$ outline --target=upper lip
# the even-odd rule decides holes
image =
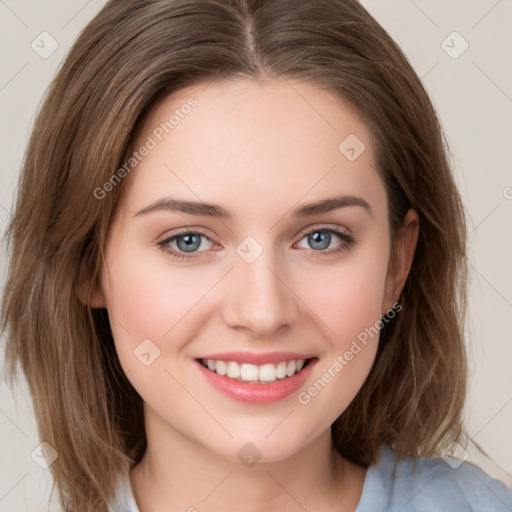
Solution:
[[[230,352],[210,354],[197,358],[200,359],[210,359],[220,361],[232,361],[240,364],[245,363],[260,365],[271,363],[278,363],[284,361],[293,361],[309,359],[316,356],[309,354],[291,352],[276,352],[258,353],[246,351],[239,351],[237,352]]]

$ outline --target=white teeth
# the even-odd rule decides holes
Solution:
[[[225,375],[230,378],[245,381],[253,381],[270,382],[292,376],[303,368],[305,360],[289,361],[283,361],[276,364],[269,363],[260,366],[247,363],[240,364],[232,361],[218,361],[210,359],[206,360],[202,359],[203,365],[208,367],[208,369],[215,372],[220,375]]]
[[[259,380],[264,381],[272,381],[276,380],[276,368],[274,364],[266,364],[259,367]]]
[[[235,362],[227,362],[227,376],[231,378],[239,378],[241,373],[240,365]]]
[[[216,362],[212,360],[208,360],[211,361],[215,366],[214,371],[220,375],[226,375],[227,371],[226,363],[222,361],[218,361]]]
[[[276,367],[276,377],[281,379],[285,377],[286,377],[287,362],[280,362]]]
[[[287,376],[291,377],[291,376],[295,374],[296,370],[296,362],[294,361],[290,361],[287,366]]]
[[[245,381],[257,381],[258,379],[258,367],[257,365],[249,364],[242,364],[240,370],[240,378]],[[233,363],[236,364],[238,363]]]

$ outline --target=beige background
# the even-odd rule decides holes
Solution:
[[[511,270],[512,240],[512,72],[510,53],[512,46],[512,1],[506,0],[362,0],[363,4],[388,31],[406,53],[430,94],[443,122],[453,155],[453,165],[469,216],[471,249],[470,258],[472,275],[469,325],[472,336],[467,340],[471,359],[471,371],[468,425],[469,431],[494,460],[486,460],[471,451],[470,458],[493,476],[512,486],[512,274]],[[0,230],[2,234],[8,220],[23,152],[37,107],[60,62],[81,30],[104,4],[104,0],[69,0],[65,2],[26,0],[0,0],[0,156]],[[5,384],[0,383],[0,512],[49,510],[45,505],[51,486],[49,470],[40,468],[30,456],[39,444],[29,400],[23,392],[14,399]],[[45,59],[32,49],[31,43],[45,37],[47,51],[51,48],[49,36],[39,36],[47,31],[58,44],[56,51]],[[3,283],[5,275],[5,257],[3,253],[0,257],[0,275]]]

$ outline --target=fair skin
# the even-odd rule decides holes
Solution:
[[[196,358],[203,354],[242,350],[256,353],[286,351],[314,354],[317,359],[302,390],[306,390],[342,355],[365,328],[372,326],[398,299],[411,265],[420,225],[415,211],[409,210],[397,243],[397,259],[391,264],[386,189],[377,172],[369,130],[343,101],[313,86],[269,79],[260,82],[237,80],[190,87],[167,98],[153,109],[142,127],[136,149],[192,95],[199,103],[130,173],[108,237],[101,287],[94,293],[92,306],[107,308],[118,355],[129,380],[143,399],[148,449],[142,461],[131,472],[132,489],[141,512],[162,512],[170,510],[223,512],[235,510],[326,511],[355,511],[361,495],[367,470],[347,461],[333,448],[330,427],[360,390],[375,358],[378,340],[373,338],[308,404],[299,403],[297,391],[273,403],[246,403],[232,399],[209,384],[198,369]],[[233,214],[231,220],[162,209],[135,215],[158,199],[170,197],[219,205]],[[371,210],[354,204],[310,216],[294,217],[292,211],[301,206],[342,194],[364,198]],[[192,257],[190,261],[175,258],[159,244],[183,228],[204,233],[197,251],[184,253],[185,243],[169,242],[167,248]],[[355,134],[367,147],[353,162],[337,149],[348,134]],[[133,352],[147,338],[161,351],[151,365],[143,365]],[[353,245],[333,234],[323,249],[303,231],[324,233],[324,226],[354,237]],[[250,235],[264,251],[250,264],[235,249]],[[262,456],[250,468],[241,462],[236,453],[250,441]]]

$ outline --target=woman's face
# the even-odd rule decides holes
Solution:
[[[94,305],[107,308],[119,358],[129,380],[144,400],[147,425],[190,441],[233,461],[247,442],[263,461],[282,460],[325,433],[357,394],[369,372],[377,350],[378,336],[374,334],[381,314],[393,305],[402,283],[389,266],[390,246],[386,192],[377,171],[368,129],[341,100],[313,86],[268,80],[260,83],[249,81],[219,82],[186,88],[161,102],[146,119],[135,148],[139,162],[130,173],[107,240],[105,268]],[[200,363],[210,358],[210,370]],[[306,360],[297,374],[297,362]]]

